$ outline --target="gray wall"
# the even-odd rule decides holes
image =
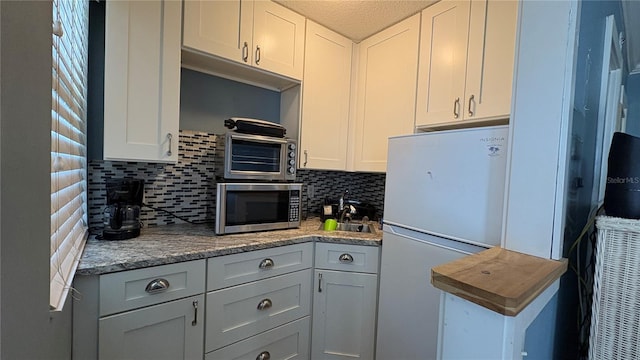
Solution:
[[[627,133],[640,137],[640,73],[629,74],[627,81],[627,86],[626,86],[628,110],[627,115]]]
[[[64,313],[49,313],[50,163],[51,94],[51,40],[52,6],[51,1],[0,1],[0,133],[0,257],[0,341],[2,345],[0,355],[1,359],[70,359],[71,329],[70,321],[71,302],[67,301]]]
[[[199,131],[220,134],[228,131],[223,125],[224,120],[233,117],[257,118],[278,123],[280,122],[280,92],[273,91],[190,70],[182,68],[181,72],[180,129],[185,130]]]
[[[569,185],[567,189],[567,203],[564,242],[564,257],[569,258],[570,263],[577,266],[579,257],[582,274],[593,273],[593,268],[589,266],[592,255],[589,238],[582,239],[580,251],[569,252],[574,242],[589,219],[589,213],[599,205],[592,200],[593,187],[598,184],[599,171],[596,167],[596,151],[600,88],[604,42],[605,17],[614,14],[618,31],[624,31],[621,2],[617,0],[609,1],[582,1],[579,16],[579,24],[578,47],[576,57],[574,94],[574,108],[571,132],[572,154],[568,169]],[[560,289],[557,297],[558,305],[556,320],[555,358],[577,358],[576,354],[585,355],[589,321],[584,320],[585,314],[579,314],[578,279],[574,272],[569,269],[561,279]],[[583,307],[590,311],[590,304]],[[578,323],[584,324],[581,330]]]

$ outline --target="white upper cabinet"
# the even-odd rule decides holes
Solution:
[[[255,1],[254,5],[253,26],[253,64],[264,69],[297,79],[302,79],[303,70],[305,28],[305,18],[271,1]]]
[[[300,143],[300,167],[311,169],[346,170],[347,162],[347,149],[351,77],[352,41],[313,22],[308,20],[306,30],[306,41],[304,79],[302,101],[302,113]]]
[[[417,102],[416,125],[422,125],[462,120],[461,111],[465,84],[467,36],[468,32],[470,3],[466,1],[442,1],[424,10],[422,14],[422,31]]]
[[[418,49],[420,30],[420,13],[409,18],[366,39],[359,44],[358,74],[356,94],[356,111],[354,128],[355,146],[353,150],[354,158],[354,171],[386,172],[387,147],[388,137],[413,133],[415,113],[416,81],[418,66]]]
[[[302,79],[304,51],[305,18],[271,1],[246,1],[242,0],[230,1],[185,0],[184,5],[183,38],[183,47],[249,65],[298,80]]]
[[[510,114],[513,72],[515,53],[515,42],[517,15],[517,1],[484,0],[484,1],[471,1],[471,8],[465,92],[466,107],[464,114],[465,119],[493,119],[508,118]]]
[[[252,61],[250,48],[251,44],[253,20],[253,2],[249,1],[197,1],[185,0],[184,5],[183,36],[183,46],[219,56],[227,59],[237,61],[241,60],[249,65]]]
[[[458,125],[463,121],[485,121],[509,118],[510,109],[516,29],[517,1],[482,0],[484,1],[442,1],[424,10],[422,14],[422,29],[416,119],[416,127],[424,127]]]
[[[178,158],[178,144],[180,85],[180,55],[181,3],[176,1],[130,2],[110,1],[106,4],[105,27],[104,111],[104,158],[110,160],[147,161],[152,162],[176,162]]]

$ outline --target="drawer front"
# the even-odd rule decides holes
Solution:
[[[309,316],[295,321],[268,331],[205,355],[205,360],[218,360],[222,359],[247,360],[263,359],[296,359],[305,360],[309,359],[309,352],[310,324]]]
[[[217,290],[223,288],[258,280],[299,270],[310,268],[312,264],[313,243],[305,243],[236,254],[212,258],[208,260],[207,291]]]
[[[205,260],[199,260],[121,272],[100,276],[100,316],[107,315],[127,310],[156,304],[197,294],[204,293],[205,281]]]
[[[205,351],[211,351],[297,319],[301,318],[310,314],[311,302],[311,268],[297,272],[207,293],[207,301],[206,321],[206,340]]]
[[[348,271],[370,273],[377,273],[379,265],[379,247],[370,246],[350,245],[326,243],[316,243],[315,264],[315,268],[320,269],[325,269],[343,271]]]

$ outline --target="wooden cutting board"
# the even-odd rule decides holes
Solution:
[[[567,260],[558,261],[541,258],[495,247],[433,268],[431,282],[435,287],[470,301],[504,315],[515,316],[567,270]]]

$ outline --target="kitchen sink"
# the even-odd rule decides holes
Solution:
[[[354,222],[349,222],[347,223],[338,223],[337,227],[335,231],[359,232],[366,233],[376,233],[376,229],[374,224],[366,224]],[[325,225],[321,224],[318,230],[323,230]]]

